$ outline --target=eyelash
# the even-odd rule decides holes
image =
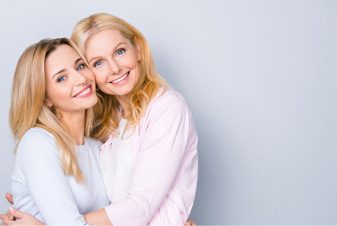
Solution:
[[[65,77],[66,76],[62,76],[58,77],[56,81],[57,81],[57,83],[64,81]]]
[[[84,69],[86,65],[84,63],[80,63],[82,64],[79,64],[76,68],[77,71]]]
[[[95,68],[101,65],[102,64],[102,60],[98,60],[93,63],[93,67]],[[99,64],[99,65],[98,66],[98,64]]]
[[[125,53],[126,51],[126,49],[124,48],[119,48],[121,49],[117,49],[115,52],[116,55],[121,55]],[[122,51],[122,53],[119,52]]]

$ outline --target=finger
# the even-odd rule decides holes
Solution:
[[[8,212],[7,210],[7,215],[9,219],[13,221],[14,219],[15,221],[15,217],[11,212],[12,207],[9,207]]]
[[[7,211],[6,215],[10,220],[14,220],[14,216],[8,211]]]
[[[22,212],[11,207],[9,208],[9,212],[14,218],[15,219],[21,219],[23,217],[24,213],[25,212]]]
[[[1,217],[2,221],[2,225],[9,225],[11,223],[11,219],[6,215],[2,215]]]
[[[6,198],[9,203],[13,205],[13,198],[12,194],[7,192],[5,195]]]

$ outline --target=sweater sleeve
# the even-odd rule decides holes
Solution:
[[[41,129],[30,129],[25,135],[19,144],[17,152],[16,163],[21,168],[28,187],[34,202],[45,223],[49,225],[85,225],[86,223],[83,216],[80,214],[75,201],[69,183],[68,185],[67,177],[63,171],[59,156],[58,148],[52,135]],[[24,203],[15,203],[15,205],[22,206]],[[25,200],[20,201],[24,202]]]
[[[141,130],[140,138],[141,140],[140,149],[135,168],[130,190],[126,199],[120,202],[112,204],[105,208],[111,222],[114,226],[121,225],[148,225],[153,217],[157,215],[156,222],[172,224],[172,222],[162,220],[157,217],[170,218],[167,214],[171,214],[176,225],[185,222],[189,214],[190,208],[181,209],[177,208],[178,204],[171,201],[174,199],[167,200],[170,195],[170,191],[174,188],[187,155],[189,155],[189,145],[191,140],[196,140],[196,134],[191,115],[184,100],[177,94],[173,94],[160,97],[155,103],[150,106],[143,125],[147,129]],[[196,180],[197,174],[194,169],[193,174],[187,174],[190,178],[179,178],[185,179],[189,182],[193,180],[196,187]],[[195,191],[192,187],[190,197],[187,205],[191,206],[194,200]],[[158,212],[161,207],[163,215]]]

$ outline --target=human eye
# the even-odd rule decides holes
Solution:
[[[121,49],[117,49],[115,52],[115,53],[117,56],[120,55],[124,54],[126,51],[126,49],[124,48],[119,48]]]
[[[84,63],[80,63],[76,68],[77,71],[84,69],[86,65]]]
[[[57,76],[56,82],[59,83],[65,80],[65,76],[59,76],[58,78]]]
[[[94,62],[93,65],[94,68],[98,67],[102,65],[102,60],[98,60]]]

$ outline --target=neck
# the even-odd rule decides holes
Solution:
[[[84,129],[85,115],[85,111],[81,111],[79,112],[72,112],[68,114],[63,114],[62,117],[62,121],[69,131],[71,136],[75,141],[76,143],[80,145],[84,143]]]
[[[130,97],[129,95],[125,95],[123,96],[116,96],[117,101],[118,101],[122,108],[122,115],[125,119],[127,112],[128,114],[129,108],[129,103]]]

